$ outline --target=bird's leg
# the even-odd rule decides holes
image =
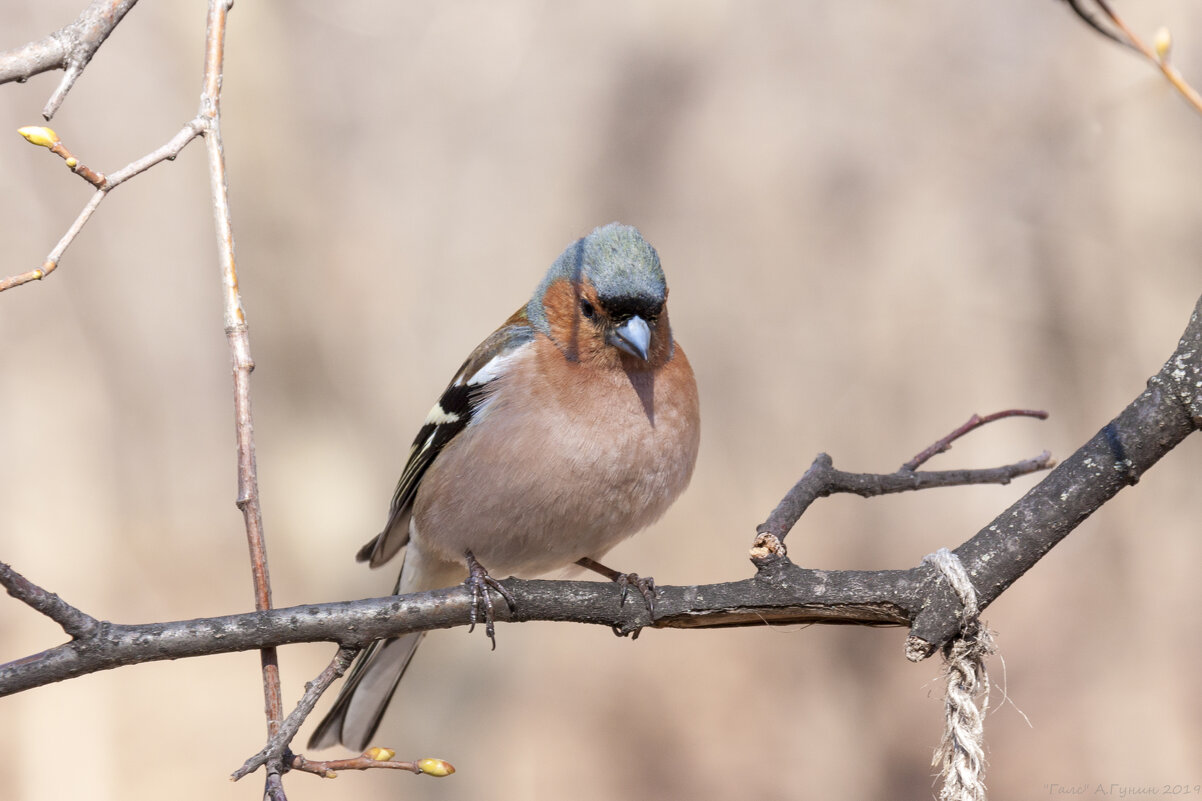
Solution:
[[[493,602],[488,589],[494,590],[504,598],[512,612],[516,607],[515,600],[508,590],[488,574],[486,570],[476,559],[469,549],[465,554],[469,574],[465,583],[472,592],[473,601],[470,613],[470,622],[469,633],[473,631],[480,615],[484,617],[486,634],[492,643],[493,651],[496,647]]]
[[[629,589],[632,585],[638,589],[644,600],[649,613],[654,617],[655,593],[655,583],[653,577],[642,577],[635,573],[622,573],[612,569],[588,557],[577,560],[576,564],[598,573],[616,583],[621,587],[621,603],[624,604],[628,594]]]

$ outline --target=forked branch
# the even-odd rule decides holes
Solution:
[[[97,51],[137,0],[93,0],[74,22],[53,33],[15,49],[0,54],[0,83],[14,81],[23,82],[33,76],[50,70],[63,69],[65,73],[42,111],[45,120],[51,119],[61,105],[67,94]]]
[[[800,623],[910,625],[907,657],[924,659],[955,637],[961,627],[961,603],[935,568],[923,562],[907,570],[829,571],[803,568],[789,562],[782,546],[760,548],[752,559],[757,571],[752,578],[722,584],[659,587],[654,618],[643,604],[621,602],[621,589],[611,583],[507,580],[503,583],[516,599],[514,611],[498,604],[499,621],[568,621],[605,625],[627,634],[645,627],[696,628]],[[1202,303],[1200,299],[1175,352],[1131,404],[1017,502],[954,551],[973,582],[980,608],[984,609],[1066,535],[1124,487],[1134,483],[1163,456],[1202,424]],[[223,617],[136,626],[101,623],[87,636],[0,667],[0,696],[88,673],[136,663],[315,641],[336,642],[343,650],[337,664],[349,659],[350,649],[409,632],[466,625],[472,602],[470,591],[461,587],[427,593],[263,611]],[[37,609],[41,595],[11,569],[0,570],[0,584]],[[875,486],[895,487],[896,473],[879,477]],[[817,464],[825,470],[830,457],[819,457]]]

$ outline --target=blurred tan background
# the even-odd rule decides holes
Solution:
[[[661,253],[672,288],[672,321],[698,372],[706,428],[693,487],[658,526],[613,552],[611,563],[675,585],[746,578],[752,530],[820,450],[845,469],[888,472],[971,414],[1016,406],[1048,408],[1050,422],[1009,421],[963,441],[931,467],[986,466],[1075,449],[1135,396],[1172,350],[1201,289],[1202,123],[1147,65],[1091,33],[1058,2],[511,2],[239,2],[230,19],[223,113],[243,298],[251,325],[258,462],[277,605],[383,595],[395,577],[354,564],[353,551],[378,529],[414,429],[465,354],[525,299],[562,247],[615,218],[638,226]],[[202,144],[113,192],[50,279],[0,296],[0,558],[95,616],[130,623],[235,613],[253,605],[235,482],[230,379]],[[930,798],[929,758],[942,730],[939,665],[903,660],[904,630],[647,631],[636,643],[581,625],[501,626],[497,652],[461,629],[428,638],[378,738],[405,757],[442,756],[460,768],[448,781],[381,773],[287,779],[291,799]],[[986,724],[992,798],[1048,798],[1052,786],[1202,784],[1202,631],[1197,620],[1202,440],[1195,436],[1084,525],[987,611],[1004,656],[991,661],[995,707]],[[255,653],[123,668],[0,700],[0,799],[256,799],[262,779],[226,780],[265,737]],[[100,52],[52,125],[89,166],[112,171],[167,140],[196,110],[205,4],[139,4]],[[808,567],[902,568],[967,538],[1031,485],[1030,478],[1011,485],[819,503],[791,535],[791,557]],[[5,275],[39,264],[90,194],[56,159],[8,132],[0,135],[0,237]],[[1181,70],[1202,84],[1202,7],[1169,0],[1119,6],[1139,32],[1171,26]],[[0,48],[20,45],[72,21],[84,0],[0,6]],[[0,660],[58,644],[62,632],[18,603],[0,598]],[[0,87],[0,133],[37,121],[59,73]],[[316,644],[281,652],[289,703],[334,652]]]

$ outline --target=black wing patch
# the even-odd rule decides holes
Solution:
[[[390,509],[390,520],[411,505],[421,478],[429,466],[446,445],[467,426],[485,393],[485,385],[452,384],[444,392],[434,407],[412,443],[409,460],[395,490]],[[460,380],[467,365],[461,369]]]

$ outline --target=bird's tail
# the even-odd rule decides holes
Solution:
[[[375,642],[360,657],[331,709],[325,716],[309,739],[308,749],[329,748],[340,743],[355,751],[364,751],[377,729],[385,711],[425,632],[415,632],[398,637]]]
[[[361,753],[374,735],[397,687],[426,632],[415,632],[372,643],[359,657],[350,672],[332,708],[317,726],[308,743],[310,749],[325,748],[340,744]],[[462,563],[446,562],[430,556],[411,544],[406,551],[394,595],[430,590],[450,586],[464,578],[466,570]]]

